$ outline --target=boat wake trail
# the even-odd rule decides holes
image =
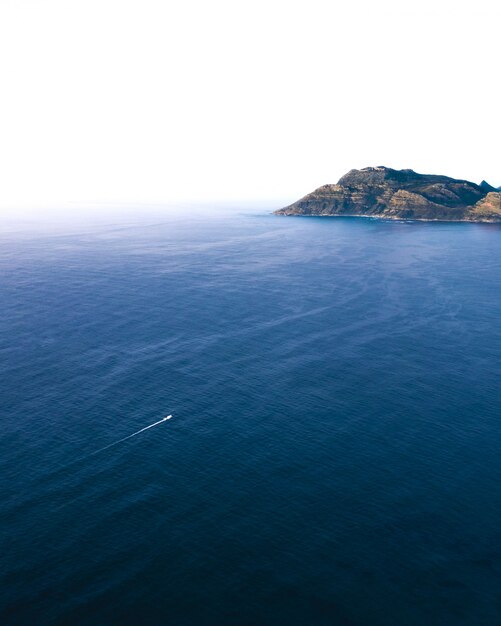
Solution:
[[[162,419],[143,428],[131,434],[94,451],[84,456],[77,458],[66,464],[54,469],[43,476],[43,482],[47,483],[48,479],[55,479],[60,473],[65,472],[92,457],[106,450],[140,434],[145,431],[163,423],[172,418],[172,415],[167,415]]]
[[[143,428],[131,434],[97,450],[84,457],[85,458],[95,455],[101,452],[118,444],[138,435],[143,432],[160,424],[172,418],[172,415],[167,415],[167,416],[158,421]]]

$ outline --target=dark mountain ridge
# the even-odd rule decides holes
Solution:
[[[360,170],[353,169],[342,177],[337,184],[324,185],[291,205],[274,212],[279,215],[370,216],[377,217],[453,221],[501,221],[501,193],[483,180],[480,185],[466,180],[460,180],[441,175],[427,175],[419,174],[410,169],[396,170],[381,166],[364,168]]]

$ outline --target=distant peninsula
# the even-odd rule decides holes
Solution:
[[[501,189],[496,189],[483,180],[480,185],[464,180],[460,180],[440,175],[427,175],[419,174],[410,169],[397,170],[382,166],[350,171],[339,180],[337,184],[328,184],[321,187],[285,208],[275,211],[275,215],[308,216],[356,216],[434,221],[501,222]]]

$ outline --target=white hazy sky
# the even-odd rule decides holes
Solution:
[[[155,203],[185,201],[292,201],[324,183],[335,182],[346,170],[373,165],[384,165],[501,184],[500,133],[500,2],[479,0],[359,1],[286,0],[0,0],[0,207],[63,205],[67,203]]]

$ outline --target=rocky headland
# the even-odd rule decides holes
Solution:
[[[427,175],[419,174],[410,169],[397,170],[381,166],[349,171],[335,184],[324,185],[289,206],[274,212],[278,215],[315,216],[365,216],[382,218],[451,221],[501,222],[501,191],[483,181],[479,185],[465,180],[459,180],[440,175]]]

